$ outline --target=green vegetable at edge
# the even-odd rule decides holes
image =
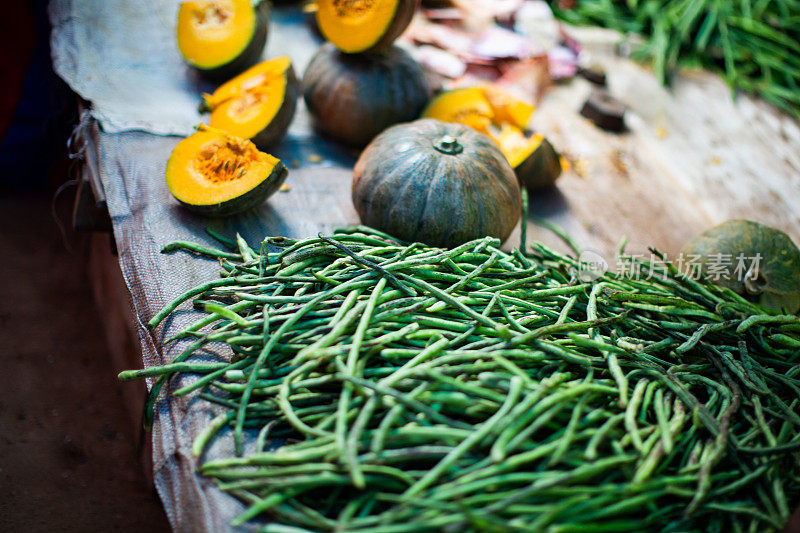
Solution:
[[[201,316],[171,338],[195,340],[169,365],[122,373],[121,379],[159,378],[147,406],[151,418],[161,388],[175,375],[196,375],[172,394],[198,392],[221,411],[193,443],[201,473],[250,506],[237,522],[264,515],[271,521],[265,530],[289,527],[315,531],[344,530],[374,531],[509,528],[522,531],[553,527],[569,530],[644,529],[672,524],[685,530],[695,527],[778,529],[798,494],[796,464],[783,459],[800,448],[796,343],[800,344],[797,317],[769,315],[760,306],[704,281],[690,279],[671,266],[668,278],[645,283],[608,274],[591,283],[574,283],[577,261],[537,244],[531,253],[501,251],[497,240],[479,239],[450,250],[400,242],[363,226],[305,240],[266,239],[260,253],[240,243],[226,253],[180,242],[168,248],[221,260],[223,278],[187,292],[150,321],[153,328],[188,299]],[[204,457],[209,441],[232,436],[241,447],[242,457]],[[249,451],[250,432],[268,428],[269,437],[290,440],[274,451]],[[221,341],[229,347],[234,358],[194,364],[187,359]]]
[[[755,222],[744,220],[730,220],[703,233],[686,244],[682,251],[685,260],[697,259],[697,266],[718,285],[729,288],[738,294],[752,297],[766,308],[780,312],[796,313],[800,308],[800,250],[784,232]],[[719,267],[728,267],[723,271],[719,271]]]

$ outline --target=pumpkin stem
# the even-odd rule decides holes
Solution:
[[[457,139],[449,135],[445,135],[433,143],[434,148],[439,152],[450,155],[456,155],[463,152],[463,147],[458,143]]]

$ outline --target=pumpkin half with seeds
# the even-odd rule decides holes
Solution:
[[[781,312],[797,313],[800,309],[800,251],[788,235],[781,231],[759,223],[746,220],[730,220],[703,233],[686,244],[681,252],[685,260],[684,267],[689,271],[696,267],[713,282],[758,302],[766,308]]]
[[[257,62],[263,52],[267,39],[269,19],[269,2],[261,1],[254,4],[251,0],[189,0],[181,3],[178,11],[177,32],[178,47],[185,61],[208,79],[219,80],[236,75]]]
[[[414,122],[391,127],[381,134],[364,150],[355,167],[352,188],[352,197],[355,208],[364,224],[386,232],[405,241],[418,241],[435,246],[451,247],[478,238],[489,236],[506,240],[519,219],[521,210],[521,191],[513,170],[495,142],[488,137],[464,125],[423,118]]]
[[[325,43],[311,60],[304,74],[303,87],[305,102],[318,130],[334,139],[355,147],[363,147],[378,134],[391,125],[417,119],[429,100],[429,88],[423,70],[408,53],[397,47],[392,47],[381,55],[356,55],[344,54],[330,43]]]
[[[316,15],[318,28],[324,37],[344,53],[355,53],[374,52],[387,48],[400,36],[410,23],[421,0],[318,0]]]
[[[229,216],[258,206],[280,188],[289,173],[281,161],[270,155],[259,151],[251,141],[236,137],[217,129],[201,125],[195,133],[178,143],[168,161],[166,169],[166,182],[170,191],[178,201],[192,211],[209,216]]]
[[[204,94],[201,109],[211,110],[210,126],[223,130],[235,136],[250,139],[260,148],[264,149],[280,141],[286,133],[294,116],[300,92],[300,87],[289,57],[279,57],[256,65],[222,85],[212,95]]]

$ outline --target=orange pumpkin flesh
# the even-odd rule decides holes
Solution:
[[[265,147],[275,143],[283,137],[294,115],[299,94],[299,85],[288,57],[280,57],[256,65],[238,76],[222,85],[212,95],[204,95],[205,108],[211,110],[210,125],[239,137],[250,139],[259,147]]]
[[[547,139],[540,135],[527,133],[525,130],[534,110],[534,106],[516,98],[497,86],[490,85],[457,89],[445,92],[434,98],[424,113],[423,117],[464,124],[490,136],[497,143],[515,171],[520,182],[531,190],[552,186],[561,173],[560,158]]]
[[[496,124],[508,123],[521,129],[526,128],[535,109],[532,104],[516,98],[500,88],[493,85],[487,85],[482,87],[483,94],[492,109],[494,117],[493,122]]]
[[[491,125],[494,119],[494,113],[492,107],[481,88],[476,87],[456,89],[441,94],[433,99],[423,114],[423,118],[432,118],[446,122],[465,124],[482,133],[488,134]]]
[[[231,215],[258,205],[279,188],[287,174],[286,168],[277,158],[259,151],[251,141],[235,137],[217,129],[201,125],[197,132],[178,143],[168,160],[166,172],[166,183],[173,196],[189,209],[206,215],[219,216]]]
[[[538,148],[544,138],[542,135],[538,134],[527,136],[520,130],[511,126],[505,126],[499,133],[493,137],[498,144],[511,165],[515,168],[521,164],[526,158]]]
[[[419,0],[318,0],[316,15],[318,27],[323,36],[343,52],[348,53],[360,53],[379,50],[388,47],[406,28],[411,21],[414,13],[419,4]]]

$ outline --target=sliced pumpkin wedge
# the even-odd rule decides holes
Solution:
[[[257,206],[278,190],[287,177],[288,171],[281,161],[271,155],[259,151],[253,143],[246,139],[239,138],[212,127],[200,125],[197,132],[178,143],[168,161],[166,171],[166,182],[170,191],[178,201],[192,211],[209,216],[229,216]]]
[[[506,125],[499,133],[493,136],[494,140],[500,145],[501,149],[513,167],[517,166],[523,162],[525,158],[537,149],[544,137],[537,134],[526,136],[522,131],[515,127]]]
[[[535,108],[533,105],[515,97],[504,90],[494,85],[486,85],[481,88],[485,97],[492,109],[494,116],[493,122],[496,124],[508,123],[521,129],[526,129]]]
[[[233,76],[256,62],[263,51],[266,41],[269,15],[267,2],[260,2],[256,8],[249,0],[189,0],[181,3],[178,11],[177,34],[178,47],[186,62],[208,77],[215,79]]]
[[[492,135],[511,165],[514,169],[520,182],[527,188],[533,190],[552,186],[560,175],[562,171],[562,167],[560,157],[550,142],[542,135],[534,133],[528,134],[515,126],[507,124],[502,127],[499,133]]]
[[[423,118],[432,118],[447,122],[464,124],[483,133],[488,134],[495,117],[492,107],[481,88],[477,87],[470,87],[447,91],[434,98],[423,113]]]
[[[491,124],[499,129],[505,122],[521,129],[525,129],[535,109],[533,105],[515,97],[499,87],[487,84],[483,86],[454,89],[442,93],[433,99],[423,115],[427,118],[434,118],[448,122],[456,122],[468,125],[484,133],[489,133]]]
[[[238,137],[250,139],[260,148],[266,148],[278,142],[285,134],[294,116],[300,92],[300,88],[289,57],[280,57],[268,61],[262,62],[222,85],[212,94],[203,96],[204,107],[211,111],[210,126],[220,129]]]
[[[360,53],[380,50],[388,47],[400,36],[410,23],[421,0],[318,0],[316,15],[318,27],[323,36],[343,52],[348,53]]]

